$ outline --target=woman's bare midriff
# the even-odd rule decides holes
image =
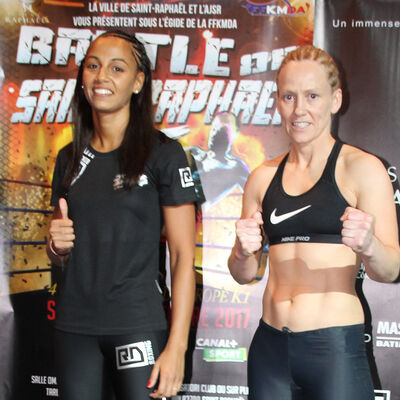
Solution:
[[[359,324],[364,322],[364,316],[362,307],[355,290],[355,281],[359,268],[359,259],[351,249],[341,244],[299,243],[286,243],[269,247],[269,274],[268,281],[263,298],[263,320],[270,325],[278,329],[286,327],[295,332],[303,331],[336,326]]]

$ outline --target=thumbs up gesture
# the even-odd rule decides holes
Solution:
[[[53,218],[50,224],[49,232],[50,234],[51,246],[54,251],[57,255],[62,256],[67,255],[71,250],[74,244],[75,234],[74,235],[73,221],[68,218],[68,206],[66,200],[63,198],[59,198],[59,206],[55,213]]]
[[[262,228],[263,222],[262,215],[260,211],[255,211],[250,218],[241,219],[236,222],[236,233],[238,240],[239,247],[238,249],[242,255],[247,257],[261,249],[263,242],[263,237]]]

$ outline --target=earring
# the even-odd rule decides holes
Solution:
[[[136,89],[135,94],[138,94],[139,92],[139,90],[137,90]]]
[[[82,83],[81,88],[84,89],[84,85]]]

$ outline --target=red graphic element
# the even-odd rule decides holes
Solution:
[[[56,316],[56,312],[55,308],[56,304],[55,300],[48,300],[47,305],[47,311],[48,311],[47,315],[47,319],[52,320],[54,320]]]
[[[211,327],[231,329],[245,329],[249,326],[250,308],[230,307],[214,307],[204,306],[200,307],[198,305],[194,307],[192,322],[192,326]]]

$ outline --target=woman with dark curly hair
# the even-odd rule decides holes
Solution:
[[[179,143],[169,139],[154,128],[153,117],[150,62],[143,45],[135,37],[119,31],[105,32],[92,42],[79,69],[73,104],[74,141],[58,153],[53,179],[51,204],[56,207],[49,231],[48,255],[55,264],[64,266],[64,279],[57,305],[56,332],[56,362],[59,376],[60,396],[63,400],[101,400],[103,380],[111,381],[117,399],[125,400],[168,397],[177,393],[181,386],[184,372],[184,361],[194,297],[195,283],[193,264],[194,258],[195,215],[193,182],[184,152]],[[169,248],[171,275],[171,325],[168,331],[158,278],[159,262],[159,242],[163,228]]]

